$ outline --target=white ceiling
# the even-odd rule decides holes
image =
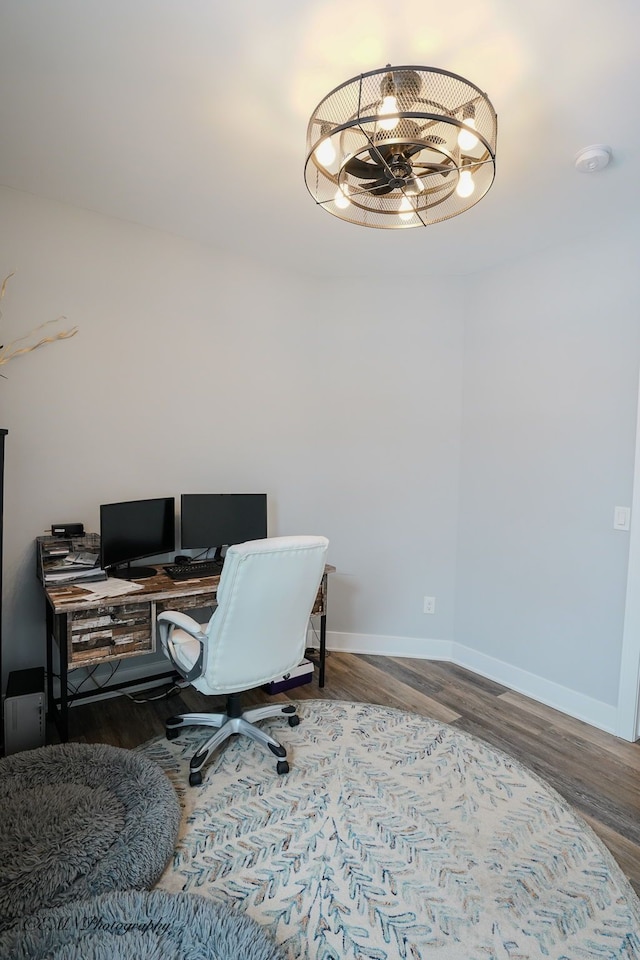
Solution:
[[[318,276],[419,276],[469,274],[549,246],[608,229],[640,212],[640,109],[638,53],[640,6],[637,0],[463,0],[429,5],[420,0],[274,0],[0,0],[0,184],[140,223]],[[303,182],[306,123],[318,100],[344,80],[387,63],[437,66],[463,75],[488,93],[498,114],[497,175],[491,191],[470,211],[443,223],[405,231],[372,230],[341,221],[316,207]],[[615,153],[613,163],[601,174],[582,174],[573,167],[576,151],[592,143],[607,143]]]

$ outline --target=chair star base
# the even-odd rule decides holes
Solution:
[[[183,714],[169,718],[166,722],[166,736],[168,740],[175,739],[183,728],[195,726],[214,727],[218,731],[206,741],[191,758],[189,782],[192,787],[202,783],[202,769],[211,758],[215,750],[233,734],[242,734],[267,747],[279,759],[276,768],[279,774],[287,773],[289,769],[286,749],[276,740],[256,725],[255,722],[273,716],[286,716],[291,727],[296,726],[300,721],[294,704],[274,704],[242,710],[239,693],[233,693],[227,697],[226,712]]]

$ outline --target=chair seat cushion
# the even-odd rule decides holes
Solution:
[[[200,654],[200,643],[183,630],[175,628],[172,634],[173,651],[173,657],[181,670],[188,672],[196,663]],[[204,631],[207,625],[200,625],[200,629]]]

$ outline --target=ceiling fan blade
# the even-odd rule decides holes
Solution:
[[[369,154],[375,164],[387,164],[391,158],[399,153],[400,148],[399,144],[382,144],[378,145],[372,145],[369,150]]]
[[[345,171],[352,176],[361,179],[368,179],[378,177],[384,173],[384,167],[377,164],[366,162],[357,157],[354,157],[345,164]]]
[[[453,167],[452,163],[444,163],[440,164],[436,163],[421,163],[417,162],[411,165],[413,170],[419,176],[425,176],[431,173],[439,173],[445,176],[452,171]]]
[[[422,144],[406,143],[397,143],[391,145],[389,144],[371,147],[369,153],[373,161],[379,164],[379,169],[383,170],[387,170],[391,164],[398,160],[407,162],[416,154],[420,153],[424,148]]]
[[[380,196],[385,195],[393,191],[394,187],[387,182],[386,177],[375,182],[362,184],[364,188],[368,192]]]
[[[413,144],[403,149],[403,154],[405,157],[407,159],[421,152],[425,147],[421,144]]]

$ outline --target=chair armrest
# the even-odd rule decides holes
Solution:
[[[206,664],[207,637],[201,630],[200,624],[188,615],[178,611],[166,611],[158,615],[157,620],[160,631],[160,638],[164,651],[177,671],[189,682],[199,677],[204,673]],[[190,670],[186,671],[177,661],[174,655],[175,647],[186,642],[185,638],[175,637],[173,632],[176,628],[188,634],[189,638],[197,640],[200,646],[198,658]]]
[[[190,616],[182,612],[176,611],[166,611],[159,614],[157,618],[158,623],[169,623],[190,634],[195,638],[199,639],[198,635],[205,636],[201,633],[200,624]]]

